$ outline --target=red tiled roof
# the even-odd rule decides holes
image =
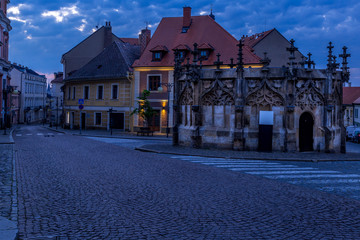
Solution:
[[[351,104],[358,100],[360,97],[360,87],[343,87],[343,104]]]
[[[183,50],[187,51],[191,50],[189,46],[182,44],[179,45],[172,49],[173,50],[182,50],[185,51]]]
[[[275,28],[264,32],[255,34],[251,36],[245,37],[243,39],[243,44],[252,48],[259,42],[269,34],[273,31],[275,30]]]
[[[360,97],[353,102],[355,104],[360,104]]]
[[[150,50],[152,52],[162,51],[163,52],[168,52],[168,51],[167,47],[162,45],[159,45],[155,47]]]
[[[203,43],[199,45],[198,48],[199,49],[213,49],[211,50],[215,49],[208,43]]]
[[[139,45],[139,39],[137,38],[119,38],[120,40],[126,43],[128,43],[132,45]]]
[[[59,76],[50,82],[53,83],[63,83],[63,76],[61,73],[61,76]]]
[[[180,45],[187,45],[193,49],[193,44],[195,43],[199,44],[206,43],[210,45],[214,48],[208,59],[203,61],[202,65],[212,65],[217,59],[216,54],[221,53],[221,60],[226,64],[230,64],[230,58],[237,59],[238,47],[237,48],[238,41],[210,17],[208,16],[191,16],[192,23],[186,33],[182,33],[183,21],[183,17],[173,17],[163,18],[148,45],[139,60],[134,63],[133,67],[143,67],[170,66],[174,66],[174,53],[170,51],[164,55],[162,60],[157,62],[152,61],[152,52],[148,51],[158,46],[165,46],[169,49],[173,49]],[[243,54],[243,60],[245,64],[259,64],[260,58],[247,49],[244,49]],[[192,58],[188,53],[186,57]]]

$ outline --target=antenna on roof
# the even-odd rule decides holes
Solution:
[[[215,15],[213,13],[213,4],[211,4],[211,11],[209,16],[214,20],[215,20]]]
[[[146,28],[147,30],[150,24],[148,21],[145,21]]]

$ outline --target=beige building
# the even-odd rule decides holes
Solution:
[[[97,56],[84,66],[69,76],[65,78],[64,85],[64,100],[65,126],[74,129],[80,128],[85,129],[90,128],[117,129],[127,131],[131,129],[130,117],[132,98],[132,75],[131,66],[134,60],[140,56],[140,47],[118,41],[114,41],[111,45],[104,50]],[[79,110],[79,105],[83,105],[83,109]]]
[[[112,33],[112,28],[110,22],[106,22],[106,25],[100,28],[88,37],[74,47],[66,53],[62,55],[61,62],[63,65],[64,78],[71,76],[71,74],[82,67],[95,57],[101,53],[106,47],[110,46],[112,42],[117,41],[126,42],[132,45],[138,45],[138,39],[134,38],[119,38]]]

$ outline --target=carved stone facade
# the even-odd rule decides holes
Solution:
[[[337,70],[338,66],[334,60],[330,60],[327,69],[315,69],[303,66],[298,68],[292,61],[291,55],[295,48],[292,41],[292,50],[290,47],[290,62],[289,67],[275,68],[264,67],[260,68],[243,68],[241,60],[236,68],[224,69],[202,69],[201,65],[194,64],[180,65],[180,61],[176,61],[174,103],[175,122],[173,140],[174,144],[186,145],[201,148],[222,148],[238,150],[253,150],[282,151],[286,152],[301,151],[345,152],[345,133],[343,125],[342,102],[342,84],[349,79],[346,56],[341,71]],[[330,48],[329,55],[334,59]],[[241,50],[239,50],[239,59],[241,59]]]

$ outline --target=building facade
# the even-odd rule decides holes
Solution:
[[[63,112],[63,102],[64,94],[62,90],[62,89],[64,85],[63,76],[63,72],[56,72],[58,73],[54,73],[54,78],[51,82],[51,91],[52,109],[51,114],[52,112],[50,119],[52,119],[55,126],[59,126],[62,125],[64,119]]]
[[[344,112],[344,125],[345,127],[350,126],[360,126],[360,122],[358,119],[358,113],[356,113],[356,109],[358,108],[359,101],[357,101],[360,97],[360,87],[343,87],[343,105],[345,109]]]
[[[45,105],[46,107],[46,92],[47,80],[44,75],[40,75],[33,70],[15,63],[13,63],[11,73],[12,78],[11,83],[14,87],[22,93],[19,96],[19,103],[18,105],[19,113],[17,117],[17,123],[31,123],[44,121],[42,120],[46,118]]]
[[[128,43],[132,45],[137,45],[138,39],[134,38],[119,38],[112,33],[112,27],[110,22],[106,22],[105,26],[103,26],[96,31],[88,37],[74,47],[66,53],[62,55],[61,61],[63,68],[64,78],[68,77],[77,70],[81,68],[91,60],[102,52],[105,48],[109,46],[115,41],[119,41],[124,43]]]
[[[7,120],[8,126],[10,125],[11,117],[10,104],[11,106],[11,92],[12,90],[10,86],[10,75],[11,65],[8,60],[9,48],[9,33],[12,29],[9,18],[7,16],[7,5],[11,2],[8,0],[1,0],[0,11],[0,77],[1,81],[0,86],[0,113],[1,111],[0,120],[0,124],[3,129],[5,122],[5,117]]]
[[[84,66],[65,79],[63,88],[64,92],[65,127],[76,129],[98,128],[107,129],[117,129],[125,131],[129,131],[132,124],[130,118],[131,109],[133,86],[133,75],[131,67],[135,59],[139,58],[140,54],[140,47],[119,41],[115,41],[97,56]]]
[[[173,139],[174,144],[187,145],[200,148],[213,147],[240,150],[283,151],[306,151],[345,152],[345,134],[342,104],[343,91],[342,85],[349,80],[346,47],[340,56],[344,58],[341,71],[337,70],[338,66],[332,53],[333,47],[330,42],[327,69],[313,69],[310,59],[303,68],[294,62],[296,49],[292,41],[289,49],[289,62],[288,67],[278,68],[269,67],[270,59],[263,59],[264,67],[247,69],[243,67],[241,46],[238,52],[238,62],[236,68],[228,69],[221,69],[218,59],[216,69],[202,69],[196,62],[190,66],[185,66],[177,59],[175,67],[175,123]]]
[[[141,58],[133,63],[135,83],[134,81],[135,95],[134,108],[139,104],[136,99],[145,90],[149,90],[151,93],[148,99],[156,112],[157,112],[149,124],[153,131],[164,132],[173,126],[173,110],[172,106],[174,79],[174,53],[179,51],[180,59],[183,63],[193,64],[193,60],[191,56],[191,52],[194,47],[198,50],[199,57],[197,62],[204,68],[215,68],[214,62],[218,59],[218,53],[222,56],[224,60],[221,64],[221,68],[229,68],[228,64],[234,64],[237,58],[236,54],[238,41],[216,22],[213,15],[205,16],[191,16],[191,7],[183,7],[183,17],[167,17],[162,19],[151,39],[142,52]],[[250,48],[244,46],[244,67],[261,67],[261,58],[252,53]],[[143,125],[143,120],[135,116],[134,121],[134,131]]]

